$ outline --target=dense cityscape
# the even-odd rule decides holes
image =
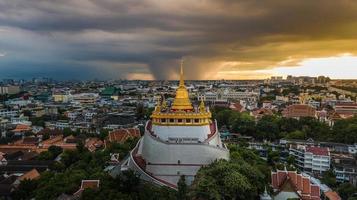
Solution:
[[[356,81],[332,80],[327,77],[274,77],[264,80],[236,81],[225,80],[209,81],[184,81],[183,69],[179,83],[174,81],[58,81],[47,78],[35,78],[29,81],[8,79],[1,81],[1,108],[0,112],[1,132],[0,148],[1,156],[1,195],[7,199],[162,199],[340,199],[350,198],[357,191],[356,134],[357,120]],[[160,147],[158,141],[164,144],[176,144]],[[177,156],[180,160],[171,163]],[[211,150],[208,146],[219,147]]]
[[[271,0],[261,1],[227,0],[0,0],[0,200],[357,200],[357,0]]]

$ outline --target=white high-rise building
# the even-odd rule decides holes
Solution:
[[[317,173],[321,173],[329,170],[331,161],[330,160],[330,153],[328,148],[316,147],[299,145],[295,148],[290,148],[290,155],[293,155],[295,158],[295,162],[298,167],[302,170],[306,172]]]

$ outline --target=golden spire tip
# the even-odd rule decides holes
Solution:
[[[184,86],[184,77],[183,79],[184,74],[183,69],[183,64],[184,60],[185,59],[181,58],[181,62],[180,73],[180,81],[179,86]]]

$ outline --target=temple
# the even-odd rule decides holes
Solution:
[[[128,159],[124,161],[121,167],[122,170],[131,169],[139,173],[141,178],[145,180],[161,186],[167,186],[176,189],[178,181],[181,175],[185,175],[186,180],[188,184],[192,183],[197,172],[201,167],[209,164],[218,159],[229,159],[229,151],[226,146],[222,143],[217,127],[216,121],[211,119],[211,113],[202,100],[198,106],[193,106],[190,100],[188,91],[185,85],[183,67],[181,62],[180,80],[179,86],[176,92],[176,96],[170,107],[164,98],[158,102],[151,116],[151,120],[146,123],[144,136],[140,139],[135,148],[131,151]]]

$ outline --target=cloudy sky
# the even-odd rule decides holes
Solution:
[[[130,79],[177,79],[180,58],[184,57],[186,75],[188,79],[248,79],[265,78],[272,75],[327,75],[333,78],[357,78],[357,1],[353,0],[272,0],[268,1],[250,0],[97,0],[0,0],[0,78],[18,78],[40,76],[45,76],[61,79],[123,78]]]

